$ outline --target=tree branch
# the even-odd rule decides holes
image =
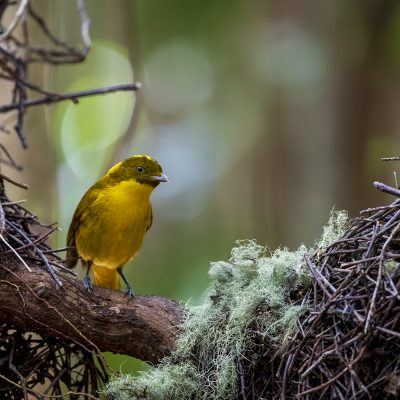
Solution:
[[[391,195],[395,196],[400,197],[400,190],[392,187],[380,182],[375,181],[373,184],[377,189],[385,193],[391,194]]]
[[[139,296],[130,299],[123,293],[94,286],[92,294],[88,294],[80,281],[71,278],[61,277],[63,288],[57,288],[50,274],[34,265],[31,265],[33,272],[29,272],[24,268],[16,266],[14,259],[3,257],[0,267],[0,321],[8,321],[25,330],[71,340],[90,350],[107,351],[129,355],[151,363],[156,363],[174,349],[176,339],[179,333],[178,325],[184,318],[185,312],[177,302],[156,296]]]
[[[77,103],[79,99],[84,97],[98,95],[102,95],[122,91],[137,91],[141,86],[140,82],[135,82],[133,83],[116,85],[93,89],[79,91],[70,93],[62,94],[49,94],[43,97],[37,99],[29,100],[25,100],[21,102],[24,108],[41,105],[54,103],[67,100],[71,100],[72,102]],[[21,105],[18,103],[12,103],[6,105],[0,106],[0,113],[4,113],[18,109]]]

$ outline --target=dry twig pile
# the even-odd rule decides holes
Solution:
[[[282,344],[273,342],[272,338],[253,336],[254,344],[252,358],[243,359],[241,386],[242,397],[249,399],[271,398],[278,399],[394,399],[400,396],[400,203],[399,199],[392,204],[363,211],[343,237],[333,243],[322,252],[317,252],[311,259],[306,257],[305,261],[313,277],[312,290],[306,288],[290,293],[293,304],[310,304],[308,312],[298,319],[298,331],[282,350]]]
[[[25,331],[10,323],[1,321],[0,326],[0,397],[6,399],[33,398],[42,398],[38,393],[49,395],[60,395],[65,391],[65,386],[71,391],[70,399],[78,398],[80,393],[95,393],[101,383],[107,379],[107,373],[102,361],[102,356],[98,357],[83,345],[66,340],[49,336],[42,336]],[[18,268],[31,268],[34,275],[33,267],[45,269],[52,275],[56,287],[62,285],[58,275],[62,273],[74,275],[72,271],[64,267],[56,251],[51,249],[45,242],[48,236],[57,228],[51,225],[45,225],[39,222],[37,218],[19,204],[11,202],[7,199],[2,184],[0,190],[0,227],[0,252],[2,260],[2,274],[6,273],[13,274],[18,273]],[[1,285],[8,285],[7,279],[1,279]],[[21,264],[21,258],[25,261],[25,265]],[[51,320],[48,327],[51,331]],[[95,362],[96,357],[100,362]],[[4,261],[9,258],[9,262]]]

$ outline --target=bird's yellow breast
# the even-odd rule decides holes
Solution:
[[[76,246],[81,257],[85,260],[91,260],[94,264],[113,269],[120,267],[135,256],[142,244],[145,233],[151,223],[151,211],[150,196],[153,188],[148,185],[138,183],[132,179],[109,186],[103,188],[95,200],[84,210],[81,221],[76,233]]]

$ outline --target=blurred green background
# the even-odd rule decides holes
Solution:
[[[253,238],[273,249],[279,246],[297,247],[301,243],[312,245],[332,208],[347,209],[354,218],[362,208],[385,204],[393,199],[377,192],[372,186],[374,179],[395,185],[393,173],[400,164],[380,162],[380,157],[400,154],[400,4],[396,1],[361,0],[357,1],[334,0],[272,1],[206,0],[201,2],[138,0],[91,0],[86,2],[91,20],[92,49],[84,64],[53,68],[38,66],[31,71],[31,78],[51,91],[66,92],[136,81],[143,83],[139,94],[122,93],[86,98],[77,105],[68,102],[29,111],[25,127],[30,149],[23,151],[14,135],[1,138],[25,170],[21,173],[10,170],[4,171],[31,186],[29,193],[10,187],[9,195],[15,200],[28,198],[27,207],[46,222],[58,221],[63,231],[53,237],[53,245],[62,248],[73,211],[85,190],[113,164],[133,154],[149,154],[160,162],[171,183],[159,187],[153,195],[154,223],[139,255],[125,273],[138,294],[155,294],[196,304],[207,285],[209,261],[227,258],[236,239]],[[33,1],[38,12],[45,16],[57,35],[75,44],[79,44],[79,20],[74,1]],[[129,373],[142,368],[126,356],[109,356],[112,367]]]

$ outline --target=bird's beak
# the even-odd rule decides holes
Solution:
[[[153,181],[160,182],[169,182],[169,180],[167,176],[163,174],[164,175],[156,176],[151,176],[151,178]]]

